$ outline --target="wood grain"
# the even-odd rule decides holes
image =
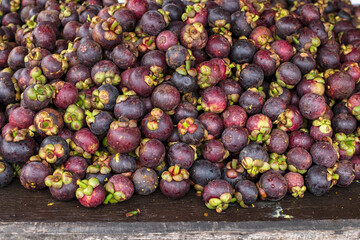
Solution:
[[[256,221],[277,221],[284,220],[288,221],[301,220],[325,220],[348,219],[360,219],[360,184],[356,182],[346,188],[335,187],[323,197],[316,197],[306,191],[304,199],[296,199],[289,195],[279,202],[270,202],[258,200],[253,207],[246,209],[240,208],[236,203],[224,212],[219,214],[206,208],[201,198],[196,196],[192,189],[185,198],[178,200],[170,200],[163,196],[159,190],[148,196],[135,195],[129,200],[121,203],[109,205],[102,205],[94,210],[83,207],[75,200],[68,202],[60,202],[53,199],[47,189],[35,192],[24,189],[17,180],[10,185],[0,190],[0,222],[7,222],[120,222],[189,222],[206,221],[217,222],[224,221],[233,222]],[[139,208],[141,212],[139,216],[126,218],[125,213]]]

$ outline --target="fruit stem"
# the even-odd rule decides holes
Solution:
[[[85,189],[86,187],[87,189],[87,184],[83,182],[80,180],[78,180],[77,183],[80,187]]]
[[[174,175],[178,175],[180,171],[180,168],[176,163],[174,167],[174,172],[173,173]]]

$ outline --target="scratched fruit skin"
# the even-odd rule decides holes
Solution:
[[[20,180],[22,185],[27,189],[34,191],[42,189],[46,187],[44,180],[46,176],[47,176],[51,174],[51,168],[47,166],[41,162],[37,162],[35,161],[33,162],[29,162],[25,164],[21,170],[20,175]]]

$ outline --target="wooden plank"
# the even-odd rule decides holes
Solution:
[[[113,239],[140,239],[147,237],[161,239],[165,235],[174,239],[183,239],[191,233],[199,239],[209,239],[215,235],[229,239],[238,236],[253,239],[255,235],[261,239],[268,237],[282,239],[289,236],[290,232],[301,239],[319,236],[331,236],[337,239],[345,238],[350,239],[354,237],[360,239],[360,187],[359,183],[353,183],[350,187],[344,188],[334,187],[326,196],[316,197],[306,192],[304,199],[296,199],[289,196],[279,202],[258,201],[255,206],[248,209],[242,209],[238,205],[232,206],[222,214],[208,210],[200,198],[195,196],[193,189],[185,198],[178,200],[169,200],[158,191],[151,195],[145,196],[134,195],[131,199],[122,203],[110,205],[103,205],[95,209],[84,208],[75,200],[68,202],[61,202],[54,200],[47,189],[35,192],[31,192],[23,188],[17,180],[11,185],[0,190],[0,233],[0,239],[32,239],[36,236],[40,239],[59,239],[63,237],[74,239],[87,239],[83,236],[94,236],[88,239],[104,238]],[[124,214],[137,208],[141,211],[140,215],[128,218]],[[37,235],[31,235],[35,231]]]

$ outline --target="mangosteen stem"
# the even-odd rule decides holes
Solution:
[[[112,24],[110,28],[113,32],[114,30],[119,24],[119,23],[115,20]]]
[[[180,171],[180,166],[179,166],[176,164],[175,164],[173,173],[174,175],[178,175]]]
[[[111,199],[113,198],[113,194],[109,193],[106,197],[104,201],[104,204],[108,204]]]
[[[233,159],[232,162],[232,166],[231,164],[232,169],[237,169],[238,161],[237,159]]]
[[[140,210],[138,208],[137,210],[128,212],[127,214],[126,212],[126,217],[130,217],[140,214]]]
[[[86,187],[87,189],[87,184],[81,181],[82,180],[77,180],[77,185],[81,186],[80,187],[85,189]]]

